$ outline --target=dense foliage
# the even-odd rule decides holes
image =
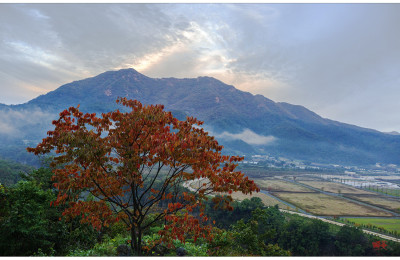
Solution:
[[[95,244],[98,233],[88,225],[80,224],[77,220],[67,223],[60,219],[62,210],[62,207],[50,207],[50,202],[55,199],[56,195],[53,189],[51,189],[51,182],[50,177],[52,173],[50,169],[41,168],[34,171],[24,180],[20,181],[15,185],[8,187],[3,186],[0,190],[0,235],[0,255],[21,256],[37,254],[37,253],[62,255],[67,253],[71,248],[80,247],[85,249],[89,248]]]

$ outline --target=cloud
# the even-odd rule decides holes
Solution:
[[[325,117],[372,128],[398,130],[400,119],[389,117],[387,111],[399,111],[400,103],[391,98],[400,95],[398,69],[400,65],[400,34],[398,29],[400,5],[396,4],[0,4],[0,103],[14,104],[24,102],[72,81],[94,76],[105,71],[131,67],[151,77],[185,77],[212,76],[245,91],[263,95],[273,100],[303,105]],[[377,115],[377,119],[364,117],[365,114]],[[380,104],[374,100],[391,100]]]
[[[250,79],[264,77],[260,81],[279,82],[277,70],[273,69],[273,56],[278,57],[276,50],[266,49],[263,42],[269,22],[276,17],[276,10],[264,4],[255,9],[252,5],[197,4],[169,4],[165,5],[149,4],[47,4],[23,5],[3,4],[1,13],[5,15],[0,20],[0,61],[0,72],[13,76],[7,80],[8,89],[0,102],[9,104],[30,100],[24,97],[16,98],[10,89],[19,88],[23,77],[25,84],[44,90],[42,94],[68,82],[96,75],[108,70],[132,67],[152,77],[186,77],[213,76],[230,84],[235,83],[237,87],[246,90]],[[32,98],[38,94],[28,87],[24,92]],[[255,88],[268,88],[272,84],[265,85],[258,81]],[[236,80],[230,80],[234,74]]]
[[[215,137],[218,138],[230,140],[241,140],[251,145],[268,145],[272,143],[277,140],[277,138],[272,136],[267,136],[259,135],[255,133],[249,129],[244,129],[243,132],[237,134],[233,134],[226,131],[220,134],[216,134]]]
[[[9,75],[6,81],[0,82],[4,94],[0,98],[0,103],[14,104],[21,103],[37,96],[37,93],[28,88],[23,91],[29,98],[13,95],[14,92],[21,92],[21,80],[27,85],[34,86],[45,90],[42,94],[69,82],[96,75],[103,72],[129,66],[150,62],[151,54],[175,45],[185,37],[182,33],[189,25],[178,19],[172,19],[164,13],[170,5],[163,5],[129,4],[125,5],[99,4],[1,4],[0,13],[0,73]]]
[[[58,115],[44,111],[39,108],[36,108],[31,110],[2,110],[0,114],[0,134],[9,138],[22,138],[30,132],[30,129],[37,129],[41,130],[44,138],[47,130],[51,130],[51,123],[54,118]]]
[[[1,117],[0,120],[0,134],[9,135],[7,136],[14,134],[15,134],[16,130],[10,123],[11,122],[3,121]]]

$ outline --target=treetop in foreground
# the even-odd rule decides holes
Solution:
[[[259,190],[254,182],[235,169],[242,157],[221,155],[223,147],[211,136],[200,127],[203,122],[191,117],[181,121],[173,117],[171,113],[164,111],[162,105],[142,105],[139,101],[120,98],[116,102],[130,108],[129,112],[115,111],[103,114],[99,117],[94,114],[80,112],[79,107],[72,107],[60,113],[59,119],[53,121],[54,130],[47,132],[48,136],[34,148],[26,148],[37,155],[42,154],[56,153],[51,166],[55,168],[53,178],[59,194],[53,205],[66,204],[66,208],[63,214],[66,218],[81,216],[83,222],[88,222],[98,229],[117,221],[123,221],[132,234],[131,246],[136,254],[141,254],[144,246],[142,240],[143,232],[160,219],[165,221],[164,229],[160,231],[161,241],[168,244],[171,240],[202,237],[212,240],[211,225],[206,223],[208,219],[203,213],[205,207],[202,203],[210,193],[240,191],[246,194]],[[197,179],[202,180],[201,185],[191,192],[183,185]],[[232,198],[228,196],[216,204],[229,209]],[[82,194],[92,194],[94,200],[83,199]]]

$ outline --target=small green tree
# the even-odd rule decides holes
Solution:
[[[372,255],[372,245],[370,245],[368,239],[361,229],[345,225],[339,231],[336,235],[336,240],[334,243],[335,247],[336,255],[343,256],[355,256]]]
[[[299,256],[318,256],[323,255],[324,247],[331,242],[330,237],[328,224],[319,220],[313,220],[307,219],[300,217],[295,216],[291,216],[292,219],[284,225],[283,229],[279,236],[279,245],[288,250],[294,255]]]
[[[217,227],[226,229],[241,219],[244,219],[246,222],[251,216],[251,212],[258,208],[265,207],[260,198],[256,197],[252,197],[251,199],[245,199],[241,202],[237,201],[232,202],[233,210],[231,211],[227,211],[220,208],[212,201],[208,201],[206,205],[206,213],[211,219],[216,221]],[[223,199],[220,200],[223,201]]]
[[[8,204],[7,207],[7,215],[2,220],[0,226],[0,251],[2,255],[7,255],[11,256],[20,255],[32,255],[40,248],[45,252],[50,252],[53,245],[51,237],[54,235],[49,230],[49,221],[46,215],[46,209],[50,203],[50,201],[54,199],[54,195],[49,191],[42,190],[31,182],[19,182],[14,188],[10,189],[7,195]]]
[[[270,244],[266,244],[264,240],[265,236],[265,233],[260,233],[261,228],[261,224],[252,217],[247,223],[240,219],[236,224],[232,226],[232,233],[235,244],[236,249],[241,255],[252,256],[288,256],[291,254],[287,251],[282,249],[277,245]]]
[[[0,185],[0,222],[1,224],[3,220],[8,214],[8,209],[7,190],[5,186],[1,184]]]
[[[52,176],[54,175],[51,169],[45,167],[41,167],[28,173],[24,173],[20,174],[21,179],[26,181],[35,183],[37,186],[44,190],[53,190],[55,195],[57,194],[55,189],[54,188],[53,183],[54,185],[54,181],[52,181]]]
[[[281,231],[285,221],[285,218],[279,210],[278,206],[277,206],[260,209],[262,208],[258,208],[252,212],[252,219],[259,223],[258,228],[258,232],[261,238],[265,244],[273,244],[277,243],[278,236]]]
[[[79,223],[79,217],[68,223],[59,220],[62,216],[63,206],[51,207],[50,202],[56,198],[56,191],[51,186],[51,170],[47,168],[40,168],[33,171],[28,175],[22,176],[25,181],[21,181],[13,186],[0,188],[0,255],[15,256],[25,256],[37,254],[46,255],[64,255],[71,249],[87,249],[95,244],[98,234],[90,225]]]
[[[287,256],[291,254],[288,251],[284,250],[277,245],[276,242],[277,235],[284,221],[284,217],[280,212],[277,206],[275,207],[262,208],[257,208],[251,212],[251,217],[247,222],[243,219],[238,221],[236,224],[232,225],[232,232],[235,243],[235,246],[241,255],[277,256]]]

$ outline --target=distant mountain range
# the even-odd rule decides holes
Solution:
[[[10,157],[22,162],[31,163],[33,159],[25,155],[22,149],[28,145],[34,145],[44,138],[51,126],[51,122],[63,109],[80,104],[81,111],[90,112],[107,112],[121,107],[115,103],[116,97],[125,97],[138,100],[145,104],[162,104],[178,118],[183,119],[187,116],[193,116],[205,122],[205,129],[224,145],[226,153],[244,155],[265,154],[322,163],[331,163],[353,165],[368,165],[378,163],[389,163],[400,164],[400,135],[384,133],[323,118],[302,106],[273,101],[263,96],[244,92],[211,77],[201,77],[188,79],[166,78],[150,78],[132,69],[106,72],[94,77],[66,84],[53,91],[20,105],[0,105],[0,157]]]

